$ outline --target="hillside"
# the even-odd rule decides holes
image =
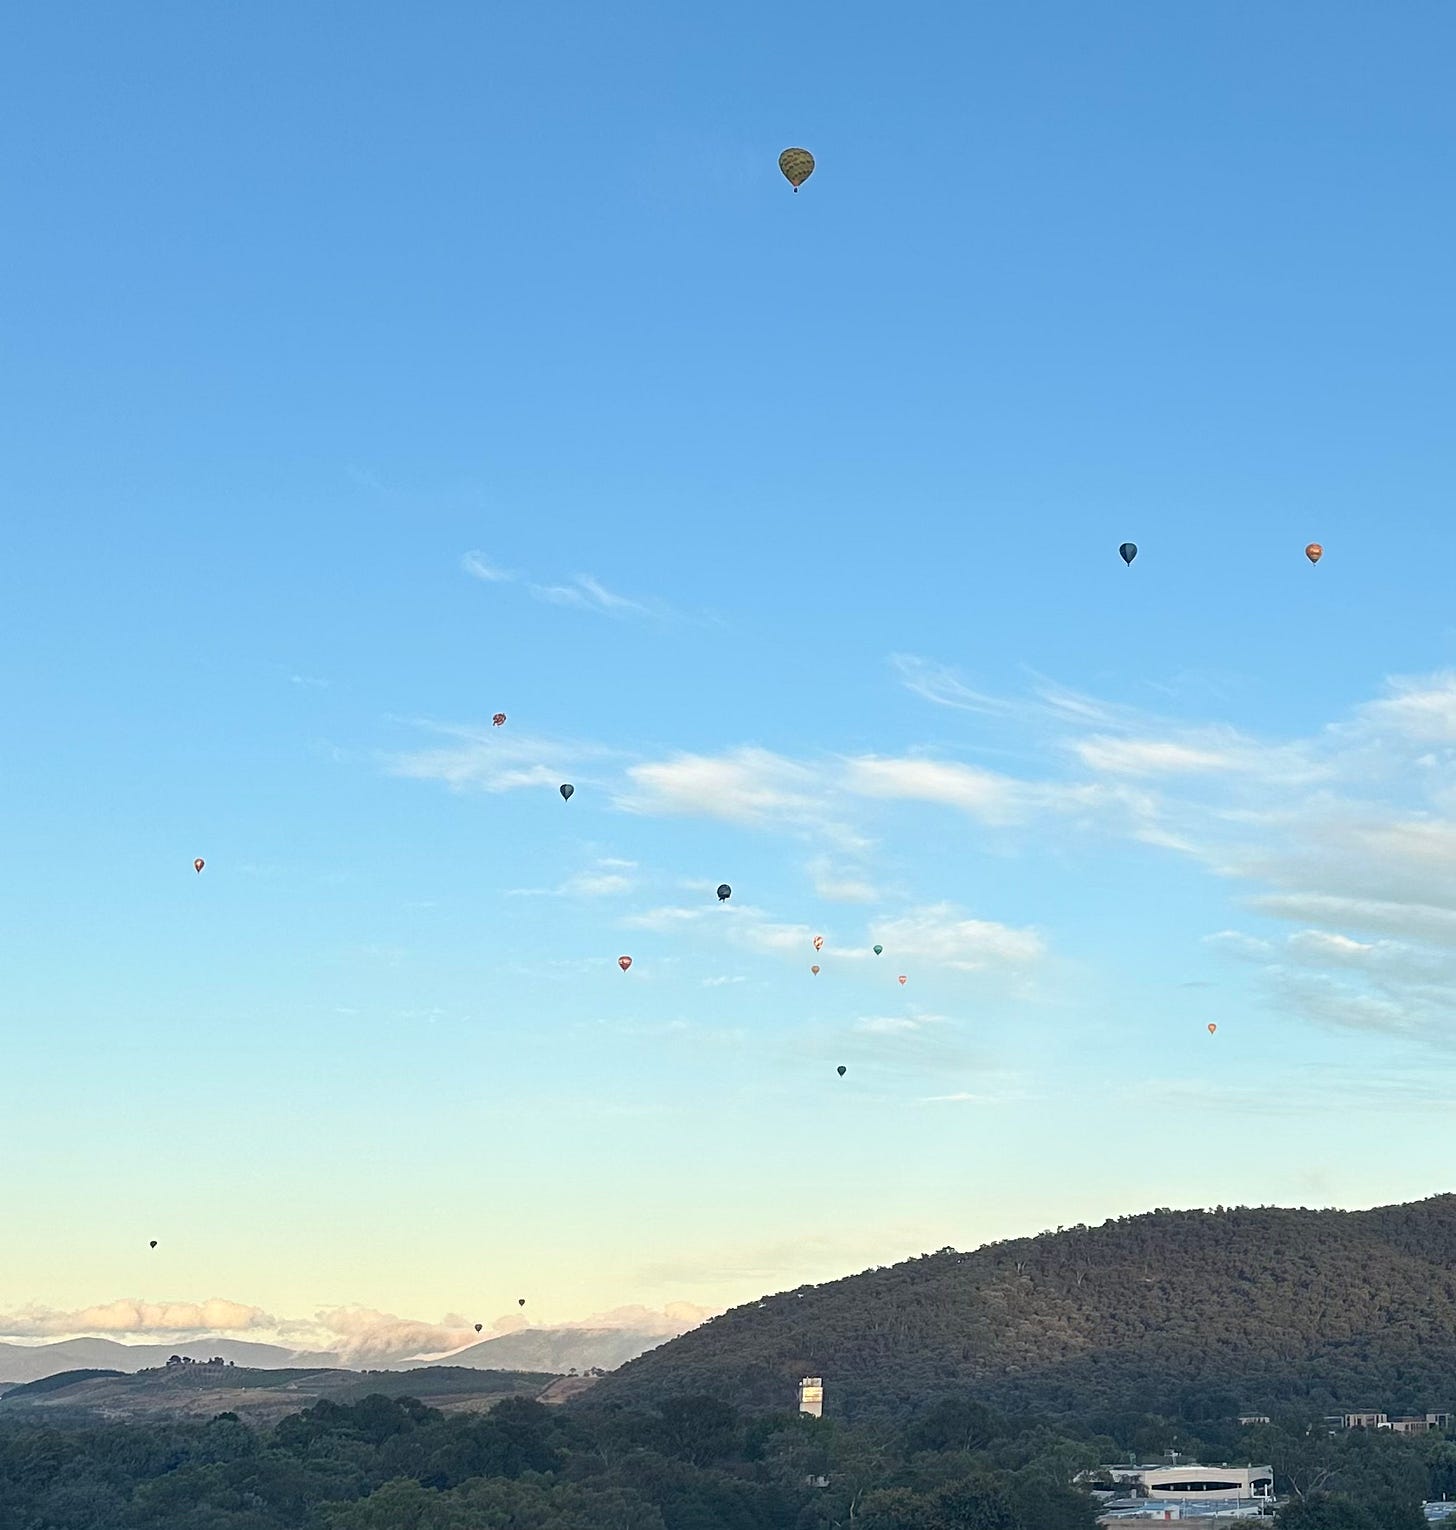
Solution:
[[[611,1370],[674,1337],[671,1333],[650,1333],[632,1329],[527,1329],[485,1340],[445,1356],[431,1357],[434,1362],[460,1366],[478,1365],[490,1369],[544,1371],[559,1375],[571,1369],[584,1370],[595,1368]]]
[[[421,1368],[403,1371],[358,1372],[336,1369],[258,1369],[198,1365],[124,1374],[89,1370],[50,1376],[13,1388],[0,1397],[0,1420],[55,1415],[113,1421],[137,1421],[151,1418],[208,1419],[228,1411],[250,1424],[268,1426],[325,1398],[336,1403],[352,1403],[372,1394],[420,1399],[445,1412],[485,1411],[507,1396],[535,1397],[557,1379],[550,1375],[460,1367]]]
[[[1174,1411],[1190,1397],[1225,1394],[1230,1412],[1302,1404],[1319,1411],[1367,1405],[1396,1410],[1456,1405],[1456,1195],[1358,1212],[1247,1208],[1155,1213],[996,1244],[966,1254],[950,1250],[738,1307],[628,1364],[595,1387],[582,1405],[650,1405],[672,1395],[708,1392],[753,1409],[792,1407],[801,1375],[825,1377],[827,1414],[846,1418],[905,1417],[921,1400],[966,1393],[998,1407],[1086,1415],[1116,1409]]]

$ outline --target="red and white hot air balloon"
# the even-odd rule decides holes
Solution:
[[[632,966],[632,957],[624,955],[618,958],[618,965],[624,973]]]
[[[824,939],[821,935],[816,935],[813,940],[813,945],[816,951],[822,950]]]
[[[200,874],[205,865],[205,860],[198,858],[193,861],[195,871]]]
[[[1208,1023],[1207,1029],[1210,1034],[1214,1034],[1217,1029],[1217,1025],[1214,1023]]]
[[[498,712],[493,714],[492,721],[493,725],[497,727],[504,725],[507,719],[503,712]]]
[[[1311,543],[1306,547],[1305,552],[1307,557],[1312,564],[1317,564],[1323,553],[1323,549],[1321,545],[1317,543]]]
[[[907,975],[898,975],[898,982],[902,985],[906,984],[907,980]]]

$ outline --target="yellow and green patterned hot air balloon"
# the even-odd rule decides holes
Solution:
[[[795,193],[814,171],[815,163],[812,153],[802,148],[788,148],[781,153],[778,163],[782,173],[792,186]]]

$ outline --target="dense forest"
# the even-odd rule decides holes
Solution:
[[[996,1406],[1078,1418],[1106,1408],[1175,1411],[1188,1390],[1229,1395],[1241,1411],[1266,1412],[1291,1404],[1324,1412],[1373,1407],[1392,1413],[1456,1407],[1456,1195],[1361,1212],[1244,1208],[1154,1213],[987,1246],[972,1253],[943,1252],[741,1306],[625,1365],[600,1383],[590,1397],[642,1407],[686,1393],[710,1393],[749,1410],[784,1407],[805,1374],[825,1378],[826,1410],[847,1421],[896,1423],[921,1400],[966,1394]]]
[[[923,1405],[902,1426],[858,1426],[789,1414],[739,1414],[730,1404],[707,1397],[680,1397],[649,1410],[552,1408],[526,1398],[508,1398],[488,1413],[444,1413],[412,1398],[373,1395],[346,1405],[324,1400],[262,1432],[224,1412],[205,1423],[172,1420],[59,1427],[14,1416],[0,1423],[0,1525],[7,1530],[835,1530],[1093,1530],[1096,1501],[1072,1484],[1079,1471],[1133,1455],[1145,1461],[1171,1449],[1202,1460],[1271,1462],[1286,1503],[1277,1519],[1288,1530],[1421,1530],[1421,1499],[1456,1490],[1456,1443],[1438,1436],[1407,1437],[1356,1430],[1335,1437],[1315,1419],[1290,1414],[1254,1428],[1215,1415],[1217,1401],[1191,1403],[1178,1418],[1109,1413],[1071,1430],[1032,1416],[1008,1417],[965,1397]]]

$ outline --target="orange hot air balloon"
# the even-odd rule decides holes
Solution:
[[[1307,557],[1313,564],[1317,564],[1323,553],[1323,549],[1321,545],[1317,543],[1311,543],[1306,547],[1305,552]]]
[[[623,955],[618,960],[618,965],[624,973],[632,966],[632,957]]]
[[[824,941],[822,936],[815,936],[813,940],[813,945],[816,951],[821,950],[823,945]]]
[[[194,860],[194,868],[196,872],[200,874],[205,865],[205,861],[200,858]]]
[[[811,965],[811,974],[818,975],[820,971],[820,967],[817,965]]]
[[[907,975],[899,975],[898,982],[902,985],[906,984],[907,980]]]
[[[498,727],[504,725],[507,719],[503,712],[498,712],[493,714],[492,721],[493,725]]]
[[[1212,1034],[1216,1032],[1218,1026],[1214,1023],[1209,1023],[1207,1027],[1209,1033]]]

